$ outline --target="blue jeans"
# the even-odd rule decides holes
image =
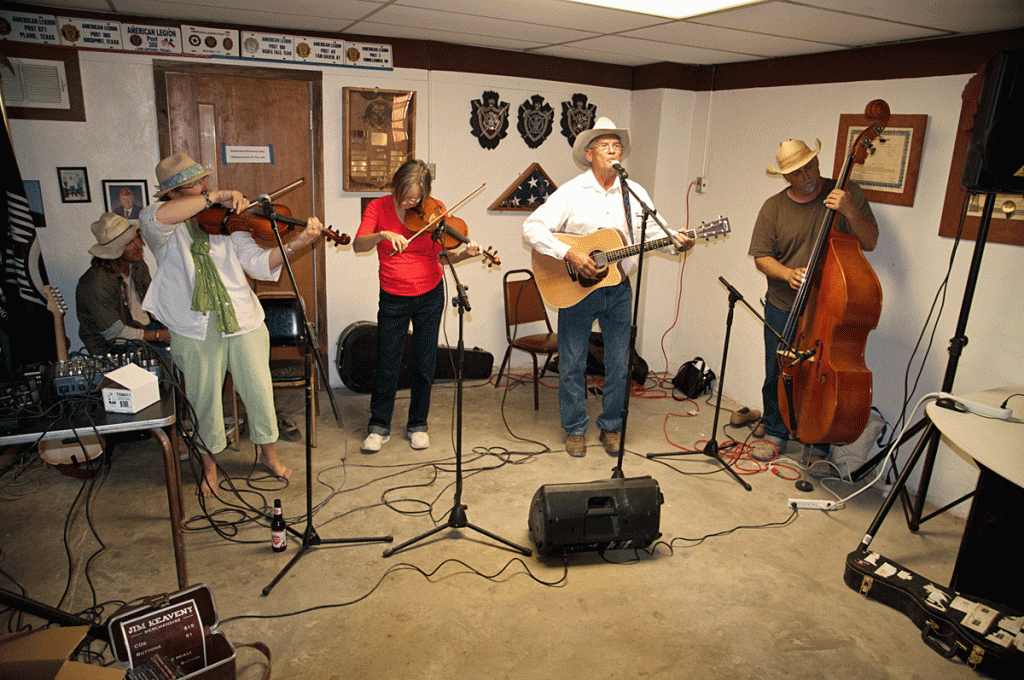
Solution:
[[[781,416],[778,400],[779,366],[777,357],[778,339],[767,327],[763,330],[765,349],[765,381],[762,387],[763,421],[765,434],[780,438],[784,443],[789,437],[789,432]],[[789,317],[789,313],[778,308],[766,301],[764,314],[767,324],[781,334]]]
[[[632,300],[629,280],[625,279],[618,285],[597,289],[575,305],[559,310],[557,331],[558,337],[559,399],[562,427],[568,435],[582,435],[587,431],[589,420],[586,408],[586,387],[584,373],[589,352],[589,341],[594,320],[598,321],[603,338],[605,375],[601,414],[597,418],[597,427],[610,431],[620,431],[622,427],[622,413],[626,395]]]
[[[385,436],[389,435],[401,365],[410,321],[413,329],[410,367],[410,381],[411,395],[407,426],[407,432],[427,431],[431,389],[435,374],[440,321],[444,306],[444,281],[429,292],[418,296],[396,296],[381,290],[377,319],[378,326],[377,369],[372,382],[371,411],[368,432]]]

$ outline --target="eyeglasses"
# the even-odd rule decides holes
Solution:
[[[588,148],[605,153],[611,151],[617,151],[621,152],[623,147],[622,147],[621,143],[615,142],[614,143],[608,142],[604,142],[606,143],[596,144]]]

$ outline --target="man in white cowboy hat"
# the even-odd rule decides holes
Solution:
[[[621,180],[613,164],[628,157],[631,147],[629,129],[617,127],[609,118],[599,117],[593,128],[578,135],[573,146],[573,159],[587,171],[559,187],[523,224],[523,241],[542,255],[564,260],[585,278],[598,276],[598,265],[587,254],[580,254],[554,236],[555,232],[583,236],[604,228],[617,231],[625,244],[639,243],[644,210],[621,185],[625,181],[647,205],[652,204],[645,190],[632,180]],[[596,288],[576,304],[558,311],[559,401],[562,426],[566,433],[566,450],[572,457],[583,457],[586,451],[585,436],[589,423],[585,400],[586,390],[584,374],[593,322],[598,320],[603,337],[605,373],[601,413],[597,419],[601,442],[607,452],[614,455],[619,451],[623,409],[628,381],[628,354],[632,321],[632,295],[628,276],[636,269],[638,256],[620,260],[623,275],[620,284]],[[648,220],[646,240],[663,238],[667,235],[654,220]],[[691,248],[694,240],[679,236],[684,251]]]
[[[275,449],[279,433],[269,366],[269,335],[264,322],[264,310],[246,278],[273,281],[279,277],[286,257],[292,257],[322,235],[322,225],[316,217],[310,217],[305,228],[288,245],[283,256],[280,248],[262,249],[247,230],[234,231],[229,235],[205,234],[192,218],[215,203],[240,212],[249,204],[238,190],[211,190],[206,176],[211,173],[182,152],[163,159],[156,167],[159,200],[140,213],[140,227],[159,265],[142,306],[166,323],[171,332],[171,355],[185,377],[185,388],[198,420],[197,430],[207,451],[202,453],[204,476],[200,491],[207,497],[217,494],[217,466],[212,456],[227,447],[221,394],[226,372],[231,371],[234,384],[246,407],[251,441],[260,447],[259,461],[281,480],[287,480],[292,472],[279,459]]]
[[[856,236],[864,252],[874,250],[880,232],[864,192],[854,182],[847,182],[846,190],[837,189],[835,180],[822,178],[819,168],[820,139],[813,151],[801,140],[787,139],[779,144],[776,156],[777,168],[769,166],[765,169],[770,176],[782,176],[789,186],[768,199],[761,208],[753,229],[748,254],[754,258],[757,269],[767,277],[768,288],[765,307],[765,320],[781,334],[792,308],[826,212],[830,209],[838,213],[835,229]],[[779,411],[778,394],[779,367],[776,353],[778,339],[768,328],[764,329],[766,378],[762,388],[764,437],[775,446],[755,449],[752,455],[759,460],[769,460],[784,450],[790,435]],[[827,474],[829,467],[825,459],[829,451],[827,444],[804,442],[813,447],[807,458],[812,474]]]
[[[141,341],[166,344],[171,339],[168,330],[144,310],[141,305],[151,282],[150,270],[144,259],[144,246],[137,227],[123,217],[110,213],[105,213],[90,227],[97,242],[88,249],[93,258],[90,267],[79,280],[76,292],[76,305],[79,322],[79,336],[90,354],[97,356],[114,352],[119,341]]]

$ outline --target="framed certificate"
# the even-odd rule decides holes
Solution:
[[[868,153],[864,164],[854,164],[849,178],[861,187],[870,201],[911,207],[914,201],[928,116],[921,114],[891,115],[885,129],[872,143],[872,152]],[[833,177],[838,177],[857,137],[868,127],[869,121],[865,115],[841,114],[840,119]]]
[[[411,91],[347,88],[343,89],[344,140],[343,145],[344,170],[343,190],[353,192],[376,192],[387,191],[394,173],[402,163],[415,156],[415,93]]]

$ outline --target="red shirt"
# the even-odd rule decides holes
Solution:
[[[392,255],[394,248],[390,241],[383,239],[376,245],[379,262],[379,279],[381,289],[393,295],[410,297],[424,294],[434,289],[443,277],[443,271],[438,256],[442,249],[440,244],[434,241],[429,233],[425,233],[411,240],[405,251]],[[384,231],[391,231],[410,239],[414,233],[398,220],[392,195],[386,195],[373,200],[366,209],[356,236],[367,235]]]

